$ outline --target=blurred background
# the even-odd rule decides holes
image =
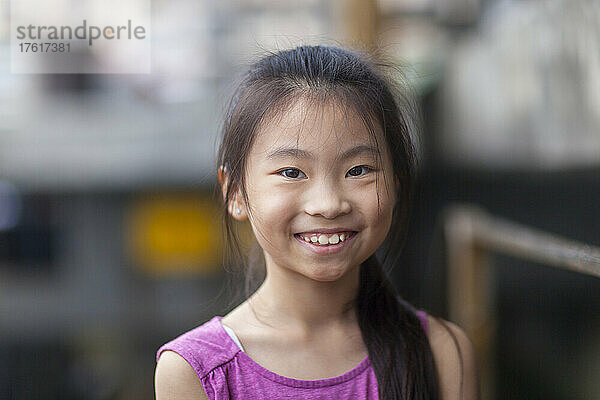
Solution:
[[[447,275],[449,254],[444,215],[450,204],[473,203],[495,216],[592,246],[600,246],[600,3],[595,0],[311,0],[295,1],[251,0],[240,1],[152,0],[152,74],[10,74],[10,1],[0,0],[0,398],[5,399],[153,399],[155,356],[158,346],[214,316],[227,314],[227,298],[220,295],[226,276],[221,264],[223,247],[218,197],[214,196],[216,139],[226,104],[243,67],[267,50],[317,43],[366,46],[403,66],[425,122],[419,138],[420,178],[405,252],[392,277],[404,298],[438,316],[449,318]],[[484,362],[494,366],[482,384],[487,399],[600,399],[600,278],[492,252],[489,257],[488,313],[495,315],[492,328],[495,344]]]

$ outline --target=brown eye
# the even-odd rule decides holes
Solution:
[[[372,170],[369,167],[365,166],[358,166],[354,167],[348,171],[347,175],[356,177],[361,176],[367,173]]]
[[[279,174],[287,178],[294,179],[301,177],[305,177],[304,173],[303,173],[299,170],[294,168],[291,168],[280,171]]]

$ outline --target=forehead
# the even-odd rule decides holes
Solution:
[[[282,148],[295,148],[302,149],[317,155],[329,155],[334,156],[344,151],[344,149],[363,145],[372,147],[377,151],[377,143],[382,143],[380,130],[377,124],[372,125],[377,138],[376,142],[360,114],[350,107],[344,106],[332,101],[323,101],[300,98],[278,111],[275,115],[267,116],[257,131],[251,153],[257,156],[265,157]]]

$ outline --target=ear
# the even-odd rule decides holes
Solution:
[[[231,216],[235,219],[241,221],[247,218],[246,208],[242,199],[241,193],[239,190],[235,193],[234,193],[227,206],[228,211]],[[225,166],[220,166],[217,172],[217,176],[219,181],[221,185],[222,193],[224,201],[226,201],[226,197],[229,180],[229,173]]]

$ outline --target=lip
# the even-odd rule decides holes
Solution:
[[[356,229],[347,228],[343,227],[340,227],[336,228],[314,228],[313,230],[309,230],[295,233],[298,234],[303,234],[320,233],[327,234],[331,233],[348,232],[356,232]]]
[[[345,241],[332,245],[323,246],[317,245],[307,242],[302,238],[300,233],[294,235],[294,238],[304,247],[314,253],[321,255],[325,255],[337,253],[348,247],[350,243],[352,243],[354,239],[359,233],[355,231],[350,231],[352,232]],[[331,233],[321,230],[320,233]],[[340,232],[340,230],[334,230],[330,232]],[[343,232],[347,232],[351,230],[347,230]]]

